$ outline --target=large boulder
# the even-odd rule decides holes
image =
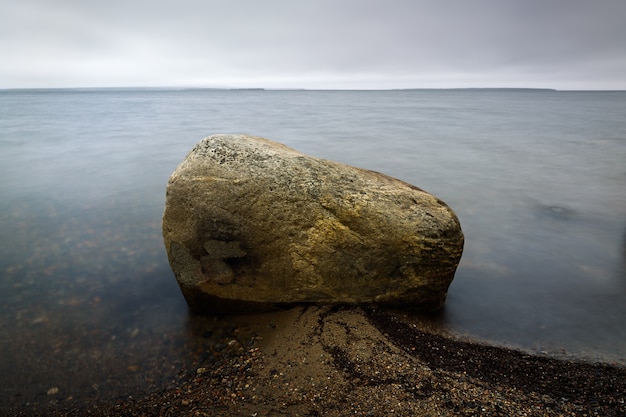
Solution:
[[[431,311],[442,307],[462,253],[464,239],[457,216],[444,202],[412,185],[383,174],[305,155],[281,144],[257,137],[224,134],[207,137],[195,146],[171,176],[167,188],[163,227],[164,241],[171,267],[192,312],[240,312],[265,309],[292,303],[376,303]]]

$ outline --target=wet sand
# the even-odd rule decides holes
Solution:
[[[11,416],[47,415],[66,416],[338,416],[356,415],[371,416],[621,416],[626,415],[626,368],[618,365],[586,363],[533,355],[524,352],[470,342],[424,330],[404,313],[371,308],[328,306],[299,306],[286,311],[197,321],[198,331],[222,342],[200,347],[190,366],[182,365],[178,378],[166,389],[133,396],[124,395],[104,401],[65,398],[51,394],[48,402],[16,406],[4,411]]]

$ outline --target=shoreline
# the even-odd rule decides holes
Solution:
[[[191,369],[183,369],[171,388],[136,397],[124,397],[96,403],[62,400],[8,410],[8,415],[173,416],[185,415],[212,416],[226,415],[259,416],[289,415],[318,416],[366,415],[371,416],[398,415],[450,416],[465,415],[498,416],[626,415],[626,367],[537,356],[515,350],[466,341],[427,331],[404,319],[402,313],[379,309],[343,306],[299,306],[286,311],[226,318],[229,330],[220,336],[224,341],[219,350],[208,347]]]

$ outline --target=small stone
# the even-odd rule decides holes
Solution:
[[[57,387],[53,387],[47,390],[47,395],[55,395],[59,393],[59,388]]]
[[[45,315],[43,315],[33,319],[31,323],[34,324],[47,323],[49,320],[47,316]]]

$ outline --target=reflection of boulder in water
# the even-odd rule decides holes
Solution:
[[[538,210],[540,214],[552,217],[552,218],[565,219],[569,219],[575,216],[576,212],[575,210],[566,207],[555,205],[542,205],[544,204],[538,206]]]

